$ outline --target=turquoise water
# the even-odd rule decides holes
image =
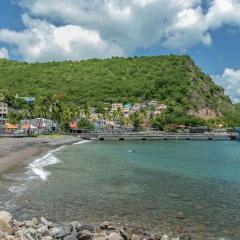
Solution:
[[[92,142],[79,145],[73,145],[53,154],[61,161],[46,168],[51,173],[46,182],[38,179],[31,180],[23,194],[14,197],[15,209],[16,214],[44,215],[50,219],[60,221],[81,220],[87,222],[100,222],[104,220],[111,220],[115,222],[132,226],[139,226],[150,230],[176,234],[180,228],[190,232],[194,239],[219,239],[223,237],[231,239],[240,239],[240,143],[227,141],[160,141],[158,142]],[[177,212],[183,212],[185,219],[176,219]],[[129,152],[129,149],[137,151],[134,153]]]

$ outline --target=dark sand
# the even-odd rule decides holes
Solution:
[[[67,136],[63,136],[58,138],[38,137],[33,138],[29,137],[25,138],[0,138],[0,175],[5,172],[10,171],[14,167],[23,165],[33,158],[45,153],[51,149],[57,148],[62,145],[65,145],[80,141],[81,139],[77,137]]]

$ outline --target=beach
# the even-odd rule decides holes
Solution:
[[[80,138],[76,137],[68,136],[60,136],[55,138],[49,137],[37,137],[15,138],[0,138],[0,174],[10,171],[14,167],[19,166],[23,166],[28,163],[30,160],[47,152],[51,149],[53,149],[63,145],[72,144],[72,143],[80,141]]]

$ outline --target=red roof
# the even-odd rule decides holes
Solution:
[[[71,123],[70,123],[69,127],[72,129],[76,129],[77,127],[77,122],[76,121]]]

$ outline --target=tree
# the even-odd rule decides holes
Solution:
[[[89,120],[85,118],[81,118],[78,122],[78,128],[81,129],[85,129],[94,130],[94,126]]]

